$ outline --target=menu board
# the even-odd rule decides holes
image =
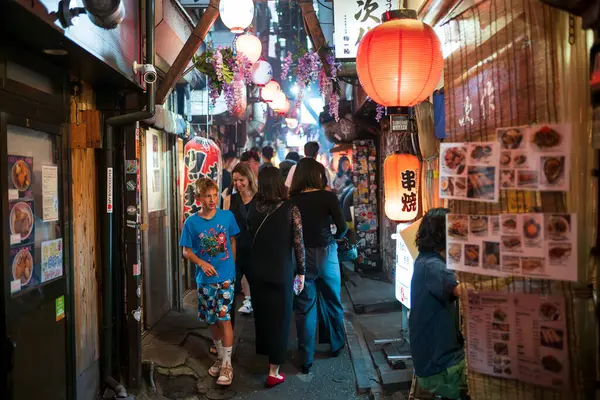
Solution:
[[[570,182],[569,182],[571,163],[571,124],[546,124],[524,127],[513,127],[497,129],[497,135],[500,146],[500,188],[505,189],[531,190],[542,191],[568,191]]]
[[[464,200],[483,202],[497,202],[499,197],[499,142],[473,142],[471,143],[441,143],[440,148],[440,198]]]
[[[564,298],[559,296],[542,296],[531,294],[499,293],[469,293],[467,304],[467,352],[469,369],[484,374],[511,379],[515,379],[537,385],[556,388],[569,388],[569,361]]]
[[[577,230],[575,214],[549,214],[530,213],[524,214],[479,215],[447,214],[446,248],[448,268],[472,273],[496,276],[520,276],[554,280],[577,281]]]

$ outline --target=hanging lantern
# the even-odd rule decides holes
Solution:
[[[232,33],[242,33],[252,22],[254,15],[254,4],[253,0],[220,0],[219,11],[223,24],[229,28]]]
[[[285,101],[283,101],[282,105],[276,110],[279,115],[285,115],[290,111],[291,105],[289,99],[285,98]]]
[[[361,86],[369,97],[378,104],[387,107],[413,106],[425,100],[435,89],[440,80],[443,67],[443,61],[441,45],[439,40],[433,29],[428,25],[416,20],[416,13],[411,10],[387,11],[382,17],[383,23],[368,31],[362,39],[358,47],[356,60],[357,66],[357,72]]]
[[[407,154],[395,154],[387,157],[384,162],[384,177],[385,211],[386,215],[390,220],[397,221],[410,221],[416,218],[419,210],[419,193],[420,161],[416,156]]]
[[[262,52],[262,44],[259,38],[252,34],[244,34],[246,35],[241,35],[235,40],[235,45],[237,52],[244,54],[252,64],[256,63],[260,57]]]
[[[265,86],[261,88],[261,92],[260,94],[263,101],[267,103],[271,103],[275,98],[280,91],[281,93],[281,89],[280,86],[277,81],[271,80]]]
[[[280,91],[275,95],[273,101],[268,105],[272,108],[271,109],[278,113],[280,113],[280,111],[286,107],[286,101],[289,101],[288,100],[284,92]],[[288,110],[289,112],[289,107]]]
[[[271,65],[267,62],[263,60],[258,60],[253,66],[251,74],[252,82],[256,85],[260,87],[264,86],[271,81],[273,75],[273,71]]]

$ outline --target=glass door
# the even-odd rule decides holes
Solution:
[[[0,118],[0,134],[5,137],[0,141],[0,169],[4,180],[2,194],[2,247],[7,335],[14,347],[14,353],[11,385],[14,400],[45,399],[52,400],[67,399],[67,376],[69,365],[70,347],[67,342],[69,332],[67,318],[73,317],[67,312],[70,300],[67,294],[68,253],[65,248],[69,241],[67,237],[68,215],[63,184],[67,175],[63,172],[62,139],[60,128],[1,113]]]

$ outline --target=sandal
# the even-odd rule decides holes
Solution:
[[[226,363],[226,365],[220,368],[220,374],[216,382],[217,384],[218,385],[223,386],[227,386],[231,385],[233,378],[233,371],[232,367],[230,363]]]

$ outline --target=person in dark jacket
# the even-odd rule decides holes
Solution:
[[[447,269],[445,257],[446,237],[446,219],[447,209],[437,208],[428,211],[422,220],[416,239],[419,254],[414,264],[414,270],[411,282],[411,307],[409,319],[409,333],[414,369],[421,387],[444,399],[468,399],[466,392],[466,369],[464,347],[464,340],[460,332],[458,314],[457,299],[466,290],[464,285],[459,285],[453,272]]]
[[[300,159],[300,155],[296,152],[289,152],[286,156],[285,160],[281,162],[280,161],[279,167],[281,171],[284,181],[286,180],[289,173],[292,167],[297,164],[297,163]]]
[[[320,324],[319,336],[320,342],[329,342],[333,357],[337,356],[345,346],[343,319],[343,309],[341,301],[341,280],[336,240],[344,237],[347,227],[337,196],[332,192],[325,190],[327,180],[324,166],[313,158],[304,158],[298,162],[290,191],[291,200],[299,209],[302,216],[304,243],[306,250],[306,269],[305,290],[294,299],[297,333],[303,374],[309,373],[313,361],[318,315]],[[332,222],[337,227],[336,234],[332,234],[331,226]]]

